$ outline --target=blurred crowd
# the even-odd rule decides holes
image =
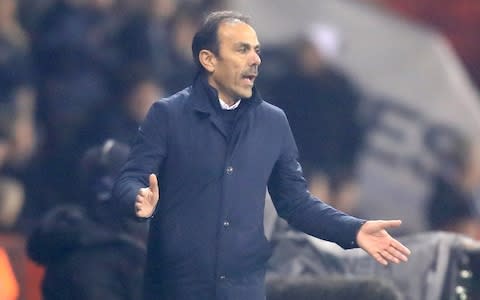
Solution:
[[[0,5],[0,226],[4,229],[11,229],[28,232],[38,218],[50,208],[60,203],[80,203],[84,195],[77,183],[79,159],[85,150],[110,138],[130,144],[139,124],[152,102],[189,84],[193,75],[190,48],[191,39],[204,12],[222,7],[220,1],[130,0],[46,0],[39,1],[2,0]]]

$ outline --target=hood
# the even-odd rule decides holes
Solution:
[[[73,252],[83,248],[96,246],[113,243],[122,242],[132,243],[133,246],[143,247],[138,245],[126,236],[112,231],[92,221],[81,207],[69,205],[55,208],[46,215],[39,226],[35,229],[29,237],[27,243],[27,252],[29,257],[34,261],[42,265],[46,265],[62,259]]]

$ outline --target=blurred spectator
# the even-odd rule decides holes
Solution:
[[[451,161],[444,164],[444,168],[434,180],[433,189],[430,199],[427,203],[427,219],[432,230],[441,230],[464,234],[476,240],[480,240],[480,199],[477,198],[477,193],[480,188],[480,144],[466,142],[461,145],[456,145],[452,154],[450,157]]]
[[[59,0],[49,10],[35,33],[36,38],[34,46],[39,77],[38,85],[40,89],[40,114],[47,126],[48,151],[63,151],[75,139],[75,131],[85,124],[86,118],[96,107],[108,99],[110,80],[119,63],[117,51],[114,47],[114,39],[117,28],[117,24],[113,14],[113,0]]]
[[[34,56],[38,73],[37,80],[39,99],[38,114],[46,129],[45,145],[42,149],[35,181],[36,191],[33,196],[35,205],[40,204],[33,211],[48,208],[55,204],[77,200],[78,194],[70,192],[76,188],[74,168],[82,154],[81,149],[76,148],[79,130],[85,127],[91,115],[104,103],[109,100],[113,74],[117,71],[119,60],[114,40],[119,25],[113,11],[115,0],[57,0],[50,8],[35,31]]]
[[[14,98],[17,89],[28,84],[30,79],[29,50],[29,39],[19,23],[16,16],[17,10],[16,0],[4,0],[0,2],[0,99],[3,101]]]
[[[18,0],[19,10],[19,17],[27,32],[33,33],[37,27],[40,23],[45,14],[50,8],[57,0]]]
[[[155,72],[155,75],[160,78],[175,67],[169,62],[169,49],[167,24],[175,14],[177,10],[177,1],[173,0],[148,0],[146,9],[138,14],[133,16],[128,20],[123,28],[121,28],[118,37],[118,46],[121,51],[122,59],[125,64],[129,66],[136,65],[142,65],[151,66]]]
[[[23,185],[14,178],[8,170],[13,148],[12,137],[14,135],[13,130],[15,119],[15,109],[8,103],[0,102],[0,230],[11,230],[14,226],[24,202],[25,194]]]
[[[153,74],[147,70],[143,69],[132,69],[124,72],[123,77],[119,82],[118,97],[120,100],[110,102],[93,115],[87,126],[81,130],[78,140],[81,148],[85,149],[102,141],[111,138],[129,145],[132,144],[138,130],[138,127],[143,120],[153,102],[158,100],[164,96],[165,92],[162,84],[158,82]]]
[[[300,159],[310,186],[310,190],[327,202],[335,202],[335,196],[343,197],[342,201],[352,202],[356,196],[355,191],[354,170],[356,158],[363,139],[363,132],[357,116],[359,104],[362,100],[361,93],[347,76],[331,64],[330,59],[338,49],[338,39],[336,33],[325,27],[318,27],[313,34],[305,35],[295,42],[295,49],[292,70],[279,79],[275,85],[273,98],[278,106],[285,110],[298,146]],[[348,207],[352,205],[345,203]]]
[[[198,7],[190,5],[180,5],[177,14],[173,17],[168,25],[169,39],[168,38],[169,52],[169,60],[174,67],[169,70],[164,75],[166,87],[170,93],[183,89],[184,87],[192,84],[193,78],[192,74],[195,74],[196,68],[193,62],[191,51],[191,42],[195,33],[199,27],[202,15],[200,14],[201,10]]]
[[[31,73],[29,40],[16,18],[16,0],[5,0],[0,2],[0,103],[7,112],[1,116],[8,119],[7,113],[15,116],[10,121],[9,128],[9,139],[10,149],[8,157],[8,165],[17,167],[25,165],[34,153],[36,143],[35,124],[35,95],[31,83]]]
[[[82,168],[79,176],[84,189],[80,189],[85,197],[83,206],[63,205],[55,208],[47,214],[40,225],[30,236],[27,244],[28,254],[32,259],[47,268],[42,285],[43,300],[81,299],[86,300],[140,299],[143,277],[143,266],[145,258],[145,240],[148,223],[133,220],[119,219],[111,193],[113,181],[128,156],[129,148],[125,145],[108,139],[104,144],[94,147],[87,151],[82,161]]]
[[[128,65],[139,65],[148,66],[152,68],[156,77],[164,82],[167,93],[175,91],[191,84],[193,80],[192,76],[194,69],[193,60],[191,56],[191,41],[200,21],[203,7],[192,5],[188,1],[181,4],[171,0],[150,0],[149,5],[145,13],[134,17],[128,22],[119,35],[119,44],[123,54],[124,60]],[[124,43],[125,39],[132,42]]]
[[[37,138],[35,127],[35,95],[31,81],[30,50],[29,39],[17,19],[17,0],[0,1],[0,227],[4,230],[13,230],[25,200],[25,188],[22,179],[36,150]]]
[[[15,120],[11,117],[15,115],[0,103],[0,230],[8,230],[12,229],[16,222],[19,214],[24,202],[24,189],[22,184],[10,176],[4,174],[4,168],[7,163],[11,152],[12,146],[10,135],[11,135],[11,123]]]

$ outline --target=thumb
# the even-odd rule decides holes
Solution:
[[[158,198],[159,192],[158,181],[156,175],[152,173],[149,177],[149,187],[153,194],[154,193]]]

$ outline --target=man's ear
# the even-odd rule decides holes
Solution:
[[[215,70],[216,62],[216,58],[214,54],[211,51],[207,50],[204,49],[199,52],[199,60],[202,65],[208,72],[213,73]]]

